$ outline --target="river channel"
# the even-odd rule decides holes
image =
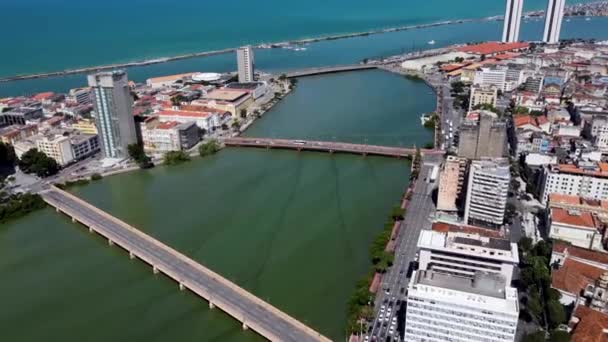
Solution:
[[[110,177],[73,191],[79,196],[161,240],[230,279],[336,341],[343,340],[346,303],[355,283],[369,268],[368,245],[381,228],[391,206],[397,203],[407,183],[410,165],[404,160],[376,157],[257,149],[227,149],[213,156],[172,167],[163,167]],[[5,310],[0,310],[0,325],[5,341],[257,341],[262,339],[253,332],[243,332],[237,322],[216,309],[210,310],[205,301],[186,291],[180,292],[174,282],[153,273],[144,263],[129,259],[125,253],[48,208],[3,226],[0,230],[0,288]],[[252,126],[246,135],[252,136],[329,139],[376,144],[419,146],[432,140],[432,134],[420,127],[418,116],[434,108],[434,96],[424,84],[382,71],[374,70],[300,79],[295,91]]]

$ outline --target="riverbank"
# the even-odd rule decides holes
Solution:
[[[415,30],[468,23],[501,21],[504,17],[499,15],[480,18],[459,19],[440,21],[423,24],[398,26],[350,33],[337,34],[283,41],[271,43],[263,43],[252,45],[257,49],[274,49],[287,48],[296,45],[304,45],[326,41],[338,40],[405,31]],[[222,49],[190,53],[167,57],[162,57],[140,60],[129,62],[70,69],[58,71],[47,72],[9,76],[0,78],[0,83],[23,80],[29,80],[89,73],[98,71],[122,68],[139,67],[176,61],[191,59],[201,57],[209,57],[226,54],[234,52],[236,47]],[[596,9],[594,13],[602,14],[606,12],[608,8],[608,4],[606,1],[585,4],[585,9],[591,8]],[[580,5],[572,5],[565,8],[565,16],[581,16]],[[543,11],[530,11],[523,14],[532,18],[542,16]]]

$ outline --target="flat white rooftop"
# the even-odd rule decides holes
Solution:
[[[443,232],[423,230],[419,237],[418,244],[418,248],[432,250],[448,252],[469,256],[481,257],[502,262],[516,264],[519,262],[517,245],[506,240],[482,236],[475,234],[460,232]]]
[[[484,309],[494,312],[517,316],[519,312],[517,290],[511,287],[505,286],[504,280],[500,281],[491,277],[485,278],[485,275],[475,279],[471,279],[429,271],[419,270],[413,275],[408,288],[408,297],[413,297],[473,308]]]

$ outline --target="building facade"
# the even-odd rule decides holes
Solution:
[[[60,166],[64,166],[74,161],[75,159],[69,137],[59,135],[55,136],[45,136],[40,138],[36,140],[36,146],[39,151],[44,153],[49,157],[54,159]]]
[[[92,93],[95,110],[95,119],[101,142],[102,150],[105,157],[110,158],[128,158],[128,152],[127,147],[131,144],[137,143],[137,137],[134,119],[132,112],[132,100],[126,72],[122,71],[115,71],[111,72],[103,72],[88,76],[88,81],[89,85],[92,89]]]
[[[498,118],[496,114],[490,111],[480,111],[470,112],[466,119],[462,123],[459,130],[459,135],[458,156],[464,158],[472,159],[489,158],[501,158],[505,156],[507,151],[507,136],[506,123]]]
[[[481,161],[473,161],[470,166],[464,217],[465,222],[469,224],[473,223],[484,224],[494,226],[499,226],[503,224],[510,182],[510,172],[508,164],[486,160]]]
[[[448,156],[441,172],[439,179],[437,206],[437,210],[446,211],[457,211],[458,209],[457,202],[463,191],[466,173],[467,161],[465,158],[460,158],[453,156]]]
[[[510,284],[513,277],[513,272],[519,263],[517,245],[505,239],[481,235],[475,232],[445,232],[430,230],[423,230],[420,235],[417,246],[419,250],[419,269],[454,275],[460,277],[467,277],[473,279],[476,273],[487,273],[500,275],[504,278],[506,284]]]
[[[407,306],[405,328],[405,341],[430,342],[456,341],[461,342],[511,342],[515,340],[519,311],[517,290],[505,285],[504,280],[498,276],[479,274],[472,279],[443,274],[425,270],[418,270],[412,277],[408,286]]]
[[[506,0],[506,9],[505,13],[503,29],[502,42],[508,43],[509,42],[515,42],[519,41],[519,33],[522,13],[523,7],[523,0]]]
[[[544,170],[541,188],[541,200],[543,204],[546,204],[550,194],[559,194],[577,196],[587,199],[602,200],[608,200],[608,164],[604,163],[590,163],[586,164],[580,163],[576,165],[565,164],[546,166]]]
[[[558,43],[560,35],[562,20],[563,20],[564,10],[566,0],[548,0],[548,2],[545,19],[545,23],[543,37],[543,41],[547,43]]]
[[[236,52],[237,56],[238,82],[241,83],[254,82],[254,56],[253,49],[251,46],[239,47]]]
[[[496,107],[497,100],[498,94],[498,90],[494,87],[487,87],[485,88],[477,86],[473,86],[471,89],[469,108],[470,111],[476,106],[482,104],[488,104]]]
[[[506,90],[506,80],[507,72],[505,69],[485,68],[481,68],[476,71],[474,80],[473,84],[486,88],[494,87],[499,90],[504,91]]]

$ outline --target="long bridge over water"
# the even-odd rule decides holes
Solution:
[[[410,157],[416,154],[417,148],[407,148],[387,146],[348,143],[342,142],[316,141],[282,139],[260,138],[233,137],[223,139],[223,143],[227,146],[246,147],[290,149],[300,151],[304,150],[311,151],[317,151],[333,153],[337,152],[366,155],[375,155],[400,158]],[[436,151],[423,149],[420,153],[435,153]]]
[[[309,76],[325,74],[344,72],[350,71],[372,69],[376,69],[379,67],[377,65],[365,64],[354,64],[350,65],[343,65],[324,67],[319,67],[297,70],[285,73],[286,78],[293,78]]]
[[[51,206],[70,217],[73,222],[78,222],[88,227],[90,233],[95,232],[107,239],[110,246],[115,245],[119,246],[128,252],[131,259],[138,258],[151,266],[155,274],[161,272],[177,282],[180,290],[188,289],[208,301],[210,308],[217,307],[243,324],[243,329],[250,329],[271,341],[321,341],[325,342],[330,340],[288,315],[183,254],[77,197],[56,187],[41,192],[42,198]]]

